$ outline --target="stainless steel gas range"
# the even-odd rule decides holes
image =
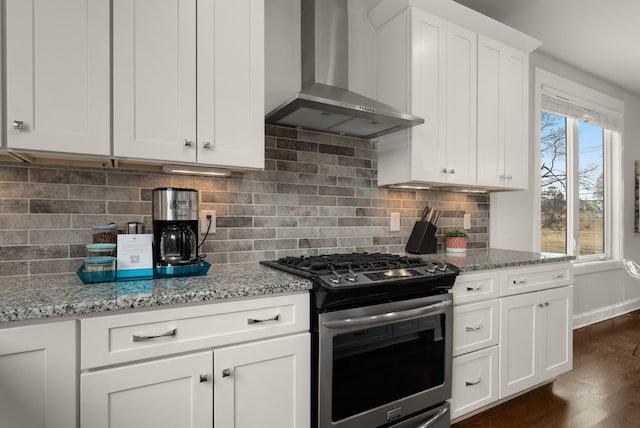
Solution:
[[[412,428],[441,428],[450,426],[447,400],[451,395],[452,330],[452,296],[449,292],[459,272],[455,265],[426,262],[420,258],[378,253],[355,253],[302,257],[288,257],[261,263],[313,280],[312,300],[312,409],[312,428],[371,428],[375,427]]]

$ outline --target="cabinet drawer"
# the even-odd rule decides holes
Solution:
[[[454,358],[452,368],[452,381],[451,418],[453,419],[492,403],[498,399],[498,346],[492,347]]]
[[[81,319],[81,369],[86,369],[136,360],[157,357],[187,351],[237,343],[309,330],[309,293],[297,294],[177,308],[153,310],[142,312]]]
[[[499,271],[487,271],[482,273],[462,274],[457,278],[453,288],[454,300],[454,304],[468,303],[493,298],[498,297],[499,293]]]
[[[539,266],[506,270],[500,272],[500,295],[505,296],[546,289],[572,284],[573,280],[573,271],[570,263],[557,263]]]
[[[459,355],[497,344],[499,336],[499,304],[497,299],[493,300],[463,305],[454,307],[453,350],[453,356]]]

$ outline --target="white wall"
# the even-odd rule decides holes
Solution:
[[[534,68],[538,67],[593,89],[624,101],[625,109],[623,136],[623,193],[622,256],[640,261],[640,234],[634,232],[635,185],[635,160],[640,158],[640,97],[632,94],[607,82],[572,67],[555,59],[534,52],[531,56],[530,64],[531,68],[530,115],[533,119],[533,96]],[[632,279],[619,266],[611,270],[598,272],[588,268],[578,268],[575,281],[574,326],[581,326],[617,315],[640,307],[640,282]],[[534,243],[533,234],[539,229],[539,225],[534,223],[534,212],[539,209],[534,204],[534,177],[538,173],[533,166],[536,153],[530,152],[531,177],[529,190],[520,192],[491,194],[491,238],[490,243],[491,247],[532,251]],[[529,135],[533,135],[532,127]]]

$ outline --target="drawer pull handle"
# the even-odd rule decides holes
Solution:
[[[225,377],[230,377],[231,375],[231,370],[229,369],[223,369],[222,371],[222,375],[223,379]]]
[[[553,274],[552,278],[555,279],[560,279],[565,277],[565,274],[563,273],[557,273]]]
[[[247,320],[248,324],[252,324],[259,323],[267,322],[278,321],[279,319],[279,314],[276,314],[276,315],[270,318],[264,319],[258,319],[250,318]]]
[[[471,332],[480,330],[482,326],[483,325],[479,324],[475,327],[472,327],[468,326],[464,329],[468,332]]]
[[[480,285],[473,287],[474,286],[469,286],[465,289],[468,291],[479,291],[483,289],[483,286],[481,285]]]
[[[522,279],[518,280],[513,280],[513,284],[515,285],[519,285],[526,284],[527,280],[525,279]]]
[[[209,376],[206,374],[200,374],[199,379],[200,383],[205,383],[209,381]]]
[[[177,329],[175,328],[171,330],[161,334],[155,335],[138,335],[134,334],[133,337],[133,341],[136,342],[141,342],[163,337],[167,337],[176,336],[177,334]]]
[[[474,380],[465,381],[465,386],[473,386],[479,384],[481,381],[481,377],[479,376]]]

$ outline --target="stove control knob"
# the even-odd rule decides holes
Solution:
[[[429,273],[435,273],[436,267],[434,264],[429,263],[426,267],[426,271]]]
[[[340,284],[342,280],[342,276],[336,273],[329,276],[329,281],[334,284]]]
[[[441,272],[445,272],[447,268],[447,265],[444,263],[439,263],[436,267],[437,270]]]

